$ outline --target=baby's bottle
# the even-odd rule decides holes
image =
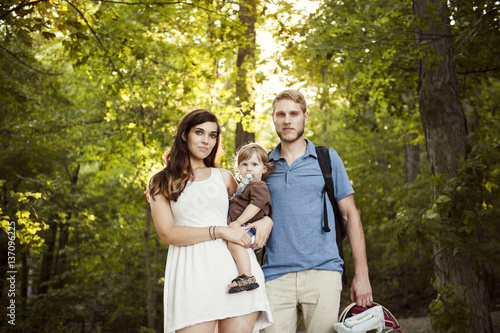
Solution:
[[[244,189],[250,181],[252,177],[252,175],[250,174],[246,174],[246,175],[241,181],[236,190],[235,195],[241,194],[242,193]]]

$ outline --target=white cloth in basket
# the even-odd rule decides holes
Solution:
[[[340,322],[333,325],[337,333],[363,333],[372,330],[377,330],[377,332],[381,332],[385,327],[385,323],[383,307],[379,305],[371,308],[363,312],[348,318],[344,322]]]

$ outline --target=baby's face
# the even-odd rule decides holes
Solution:
[[[238,167],[240,175],[244,178],[247,174],[251,174],[252,176],[251,182],[259,181],[262,180],[262,176],[267,170],[264,164],[257,156],[257,154],[253,154],[251,158],[243,161],[239,161]]]

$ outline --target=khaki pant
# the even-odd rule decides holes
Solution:
[[[307,270],[303,271],[290,273],[266,283],[266,290],[274,322],[271,326],[260,332],[267,333],[296,333],[297,329],[297,323],[300,309],[302,312],[307,333],[334,333],[333,325],[337,322],[338,318],[342,285],[342,278],[340,272],[319,270]]]

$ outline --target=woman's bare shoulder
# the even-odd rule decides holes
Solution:
[[[230,178],[234,177],[232,173],[228,170],[227,169],[219,168],[220,174],[221,172],[222,177],[226,177]]]
[[[233,175],[229,170],[225,169],[219,169],[220,173],[228,191],[228,193],[231,197],[233,195],[236,189],[237,185],[236,179],[235,179]]]

